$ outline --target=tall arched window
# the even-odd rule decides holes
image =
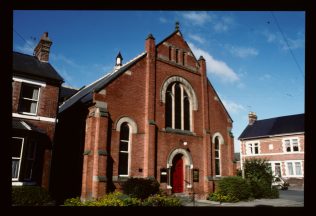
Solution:
[[[165,117],[166,127],[177,129],[186,130],[191,130],[191,103],[190,98],[183,84],[179,82],[172,82],[167,88],[166,94]]]
[[[216,176],[220,176],[221,174],[220,169],[221,171],[220,164],[220,145],[218,136],[216,136],[215,139],[215,174]]]
[[[119,154],[119,167],[118,172],[119,176],[128,176],[129,164],[130,143],[130,128],[127,122],[125,122],[121,124],[120,131],[120,135]]]

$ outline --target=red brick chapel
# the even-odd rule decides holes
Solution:
[[[188,194],[194,193],[199,197],[205,197],[215,189],[215,181],[224,176],[230,176],[234,174],[233,164],[234,146],[232,132],[232,120],[207,76],[206,60],[202,57],[196,58],[184,38],[177,23],[174,31],[158,44],[151,33],[145,40],[145,51],[128,62],[124,63],[120,52],[116,59],[116,64],[113,70],[94,82],[83,87],[60,106],[56,135],[56,143],[52,167],[54,187],[65,197],[81,196],[82,200],[96,198],[114,190],[119,190],[122,183],[129,177],[156,178],[160,184],[161,189],[171,194],[175,193]]]

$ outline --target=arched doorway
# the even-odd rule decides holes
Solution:
[[[172,179],[171,181],[172,183],[172,192],[175,193],[182,193],[184,188],[184,175],[183,156],[182,154],[178,154],[173,158],[172,165],[171,175]]]

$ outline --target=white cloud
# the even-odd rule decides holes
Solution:
[[[234,82],[239,80],[239,78],[232,68],[231,70],[231,68],[224,62],[219,60],[214,59],[214,57],[207,52],[195,46],[194,44],[190,43],[189,44],[194,54],[198,59],[200,57],[198,56],[203,56],[205,59],[206,61],[207,71],[211,74],[209,75],[213,75],[217,76],[223,80],[221,81],[228,82]]]
[[[231,17],[225,16],[221,17],[222,18],[215,20],[217,21],[212,23],[214,24],[213,26],[213,30],[214,28],[215,32],[219,32],[218,33],[227,31],[233,23],[234,21]]]
[[[293,50],[296,49],[303,48],[305,47],[305,43],[304,34],[303,34],[299,32],[296,37],[295,39],[289,37],[285,35],[285,37],[287,41],[287,44],[284,38],[281,34],[275,34],[270,32],[266,30],[267,31],[263,31],[263,35],[265,36],[268,43],[274,43],[278,45],[284,50],[288,50],[289,48]]]
[[[160,17],[159,20],[161,23],[167,23],[167,19],[163,17]]]
[[[237,113],[241,111],[245,111],[246,110],[244,106],[240,104],[236,103],[232,101],[222,99],[222,101],[225,107],[228,111],[230,113]]]
[[[269,74],[265,74],[263,75],[258,79],[262,80],[266,80],[271,79],[271,75]]]
[[[50,56],[52,61],[59,62],[57,61],[62,62],[63,62],[69,65],[70,66],[75,67],[79,68],[77,67],[81,67],[80,65],[76,63],[72,60],[67,57],[66,57],[62,54],[57,54],[51,53]]]
[[[238,47],[232,46],[228,48],[231,54],[233,54],[235,56],[242,58],[246,58],[252,56],[256,56],[260,53],[254,48],[248,47]]]
[[[191,24],[198,25],[202,25],[207,22],[212,20],[211,16],[205,12],[188,12],[183,14],[183,17],[188,20],[191,21]]]
[[[31,40],[26,40],[26,41],[23,46],[17,46],[16,50],[17,48],[17,52],[18,51],[25,54],[32,55],[33,55],[34,49],[36,47],[37,43],[35,41]]]
[[[192,34],[187,35],[192,39],[202,44],[204,44],[205,43],[205,39],[204,39],[198,35]]]

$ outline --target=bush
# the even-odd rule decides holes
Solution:
[[[272,171],[269,165],[266,160],[262,159],[249,159],[251,160],[246,160],[244,164],[245,174],[245,179],[248,181],[252,191],[254,198],[267,198],[274,197],[276,196],[276,192],[271,190],[271,188],[273,177]]]
[[[157,194],[159,191],[159,186],[160,186],[157,180],[155,179],[135,178],[129,178],[122,186],[123,192],[128,195],[135,198],[141,199],[143,200],[147,198],[151,195]]]
[[[41,187],[37,186],[12,186],[12,205],[21,206],[34,206],[51,205],[50,203],[54,202],[53,201],[48,191]]]
[[[229,194],[227,195],[223,195],[219,192],[215,192],[211,194],[208,199],[212,201],[227,202],[238,202],[239,200],[238,198],[234,197],[235,196]]]
[[[251,190],[247,181],[240,177],[234,176],[230,177],[228,177],[221,179],[218,183],[216,191],[217,192],[221,195],[226,196],[228,196],[229,200],[233,202],[235,202],[241,200],[245,200],[249,199],[252,195]]]
[[[77,198],[70,198],[65,200],[64,202],[64,206],[83,206],[85,205],[81,202],[80,197],[75,197]]]
[[[181,202],[179,198],[175,197],[171,197],[159,194],[155,194],[157,195],[150,196],[146,199],[144,200],[143,205],[144,206],[165,207],[172,207],[181,206]]]
[[[141,206],[142,204],[141,200],[136,198],[133,198],[119,192],[113,192],[115,193],[111,193],[107,194],[100,198],[96,200],[89,200],[82,202],[79,197],[67,199],[64,203],[64,206],[121,206]]]

